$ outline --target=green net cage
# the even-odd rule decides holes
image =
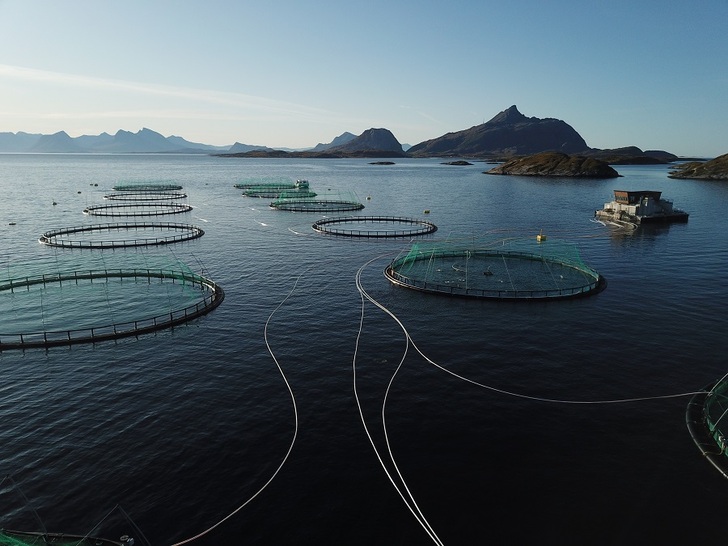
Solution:
[[[114,191],[149,192],[165,192],[183,190],[182,186],[178,184],[166,181],[142,181],[138,182],[121,182],[113,187]]]
[[[154,332],[185,323],[209,313],[223,301],[225,291],[203,272],[199,273],[181,261],[137,251],[128,253],[116,253],[107,260],[104,253],[65,252],[28,264],[6,263],[0,272],[0,350],[39,348],[105,341]]]
[[[321,212],[325,213],[354,211],[363,209],[364,205],[359,200],[354,192],[348,191],[326,189],[328,190],[320,192],[314,197],[302,197],[295,195],[292,196],[284,195],[270,203],[271,208],[284,211],[305,212]]]
[[[235,188],[244,190],[255,189],[266,189],[272,191],[281,191],[289,189],[307,188],[309,185],[307,180],[301,179],[295,181],[290,178],[284,177],[259,177],[255,178],[247,178],[238,183],[234,184]]]
[[[188,197],[187,194],[176,191],[123,191],[115,192],[104,195],[104,199],[112,201],[160,201],[184,199]]]
[[[686,413],[686,423],[689,431],[695,443],[705,457],[724,477],[728,478],[728,381],[725,375],[723,378],[692,397],[688,405]]]
[[[507,300],[548,300],[579,297],[597,293],[606,287],[606,281],[601,275],[582,260],[577,246],[569,242],[539,236],[538,238],[474,239],[417,243],[394,259],[385,270],[385,276],[396,285],[425,292],[461,296]]]

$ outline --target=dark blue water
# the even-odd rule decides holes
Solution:
[[[601,182],[485,176],[487,165],[445,166],[434,160],[403,160],[392,166],[373,166],[365,160],[249,160],[188,156],[1,155],[0,160],[0,271],[5,278],[37,270],[183,263],[223,285],[227,299],[211,314],[174,330],[108,343],[0,354],[0,472],[12,474],[49,529],[85,533],[119,504],[153,544],[167,546],[197,535],[232,515],[191,544],[409,544],[708,544],[723,540],[722,517],[728,508],[728,484],[702,457],[685,428],[686,396],[726,373],[728,291],[724,283],[728,260],[728,184],[669,180],[666,167],[619,167],[623,178]],[[483,234],[534,237],[539,232],[577,244],[584,260],[608,279],[607,290],[587,299],[541,303],[479,301],[421,294],[390,285],[381,271],[409,242],[354,240],[315,234],[310,225],[320,214],[273,211],[265,199],[243,198],[233,184],[255,176],[308,178],[313,190],[355,192],[366,206],[361,214],[426,216],[440,228],[429,240],[477,238]],[[109,221],[82,215],[83,208],[100,203],[118,182],[173,182],[183,185],[193,212],[159,219],[192,223],[207,231],[201,239],[160,248],[89,251],[47,248],[36,241],[48,229]],[[657,189],[691,214],[688,224],[644,228],[628,236],[592,222],[593,212],[611,198],[613,189]],[[109,322],[103,305],[84,305],[70,289],[57,301],[69,308],[69,324],[92,315]],[[15,330],[15,320],[39,303],[33,294],[17,295],[0,321],[0,333]],[[0,499],[9,523],[33,521],[12,488],[2,487]],[[101,528],[113,536],[124,526],[116,515]]]

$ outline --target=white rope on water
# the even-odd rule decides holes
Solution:
[[[511,287],[515,293],[516,289],[513,283],[507,263],[505,257],[505,255],[502,255],[502,257],[504,265]]]
[[[374,261],[380,257],[371,260],[359,268],[356,274],[356,285],[361,297],[361,309],[359,329],[357,333],[352,363],[353,373],[353,384],[354,394],[360,417],[366,434],[373,448],[379,462],[388,478],[410,511],[434,543],[440,546],[444,545],[420,509],[397,465],[390,444],[386,426],[386,418],[385,414],[386,402],[393,383],[406,358],[410,341],[409,336],[401,323],[394,316],[390,314],[400,326],[405,334],[405,348],[399,363],[389,381],[386,389],[381,412],[384,434],[390,461],[396,472],[402,487],[406,492],[406,496],[388,469],[377,447],[366,423],[361,402],[358,394],[356,366],[359,344],[363,330],[365,298],[378,307],[386,311],[382,306],[367,294],[361,283],[361,273],[368,264]]]
[[[461,375],[446,368],[428,357],[416,344],[403,324],[393,312],[370,296],[364,290],[363,295],[372,303],[395,320],[405,333],[407,340],[425,361],[458,379],[487,390],[509,396],[524,399],[541,402],[580,405],[615,404],[678,398],[693,396],[697,394],[706,394],[704,390],[672,394],[615,399],[593,400],[581,400],[559,399],[536,396],[506,390],[482,383]],[[359,280],[362,270],[382,256],[380,256],[371,260],[362,266],[357,274]]]
[[[268,327],[271,320],[275,314],[286,302],[291,297],[295,290],[299,281],[305,272],[302,272],[296,279],[292,288],[286,296],[271,313],[265,323],[264,330],[264,338],[266,346],[285,384],[290,396],[293,410],[294,422],[294,429],[292,438],[289,446],[283,458],[278,466],[265,483],[251,496],[233,511],[205,530],[189,538],[175,543],[169,546],[179,546],[190,543],[205,536],[234,516],[261,494],[278,475],[290,456],[297,438],[299,426],[299,420],[296,400],[292,389],[279,362],[278,361],[270,345],[268,338]]]

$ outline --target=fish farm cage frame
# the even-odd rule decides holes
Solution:
[[[192,240],[204,236],[204,230],[194,225],[179,223],[135,222],[127,222],[125,223],[111,223],[63,228],[46,231],[39,239],[40,243],[50,246],[67,248],[100,249],[132,247],[163,245]],[[109,231],[150,229],[163,231],[180,232],[179,234],[159,237],[137,239],[103,240],[96,241],[90,240],[69,240],[62,237],[73,234]]]
[[[279,189],[256,187],[245,189],[242,194],[247,197],[280,199],[303,198],[312,198],[317,196],[317,193],[308,189],[297,189],[293,188]]]
[[[355,201],[334,199],[330,200],[326,199],[306,198],[281,198],[270,203],[270,207],[277,210],[296,212],[343,212],[360,210],[364,208],[363,204]]]
[[[45,274],[9,280],[0,283],[0,292],[23,289],[29,290],[32,285],[60,284],[87,280],[119,278],[147,279],[148,283],[153,278],[162,280],[169,279],[199,286],[208,292],[201,301],[166,313],[131,321],[75,329],[13,333],[0,333],[0,351],[9,350],[56,347],[113,340],[150,333],[180,325],[207,314],[220,305],[225,297],[224,290],[212,280],[194,273],[175,270],[128,269],[76,271],[68,273]]]
[[[703,455],[724,477],[728,479],[728,420],[725,420],[728,415],[728,382],[723,379],[707,387],[701,392],[694,395],[688,404],[686,412],[686,424],[689,432],[694,442]]]
[[[309,185],[308,180],[300,179],[293,182],[289,179],[285,178],[270,177],[266,177],[254,181],[250,178],[248,182],[234,184],[234,188],[243,190],[256,189],[278,191],[300,189],[308,189]]]
[[[174,203],[131,203],[127,204],[115,204],[93,205],[86,207],[83,212],[90,215],[111,217],[120,216],[134,217],[141,216],[157,216],[184,213],[193,210],[192,206],[188,204]]]
[[[176,191],[171,191],[167,192],[161,191],[120,191],[104,195],[104,199],[122,201],[159,201],[184,199],[188,197],[187,194]]]
[[[386,216],[350,216],[344,217],[324,218],[313,223],[312,227],[315,231],[331,235],[368,238],[391,238],[420,236],[434,233],[438,228],[434,223],[424,220],[413,218]],[[408,229],[390,230],[365,230],[341,228],[335,227],[352,223],[397,224],[414,226]]]
[[[526,245],[503,241],[503,246],[467,247],[448,243],[422,248],[416,244],[406,253],[394,259],[384,270],[385,277],[395,285],[423,292],[446,295],[506,301],[548,301],[583,297],[599,293],[607,287],[606,279],[596,271],[585,264],[574,250],[571,256],[544,253],[545,244],[540,240],[527,242],[535,246],[529,249]],[[523,269],[536,273],[536,278],[545,279],[545,283],[537,288],[530,287],[521,277],[513,278],[515,272]],[[465,274],[464,283],[459,279],[454,281],[447,277],[454,272],[459,275]],[[475,271],[468,271],[470,260],[481,264],[480,268],[471,266]],[[558,267],[565,274],[556,279],[554,271]],[[569,284],[570,276],[580,281]],[[488,263],[487,269],[483,269],[482,263]],[[465,265],[456,265],[464,260]],[[424,278],[419,273],[424,269]]]
[[[181,185],[168,183],[130,183],[128,184],[118,184],[113,187],[113,191],[131,191],[144,192],[167,191],[176,191],[184,189]]]

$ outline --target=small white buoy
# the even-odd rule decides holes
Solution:
[[[537,242],[541,242],[546,240],[546,236],[542,234],[542,229],[539,234],[536,237]]]

